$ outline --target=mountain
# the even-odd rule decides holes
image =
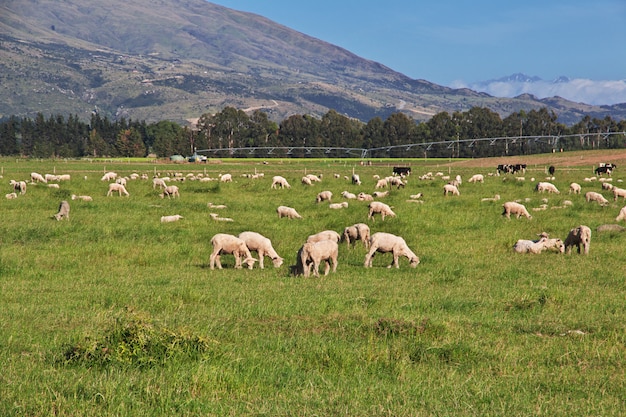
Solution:
[[[180,122],[230,106],[245,110],[264,109],[273,120],[279,121],[293,114],[322,115],[330,109],[364,121],[401,111],[418,120],[426,120],[438,112],[464,111],[474,106],[487,107],[505,116],[513,112],[553,106],[550,102],[532,97],[502,98],[464,88],[453,89],[422,80],[412,79],[378,63],[361,58],[346,50],[282,26],[258,15],[236,11],[201,0],[136,0],[131,2],[116,0],[4,0],[0,6],[0,117],[15,115],[33,118],[39,111],[47,116],[53,114],[75,114],[87,120],[94,111],[112,117],[123,117],[146,121],[171,120]],[[576,123],[582,113],[597,117],[626,118],[626,110],[617,106],[584,106],[559,99],[557,115],[563,123]]]

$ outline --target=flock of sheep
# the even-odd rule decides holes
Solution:
[[[371,267],[375,253],[392,253],[392,262],[388,267],[399,267],[399,257],[406,257],[411,267],[415,267],[421,262],[402,237],[390,233],[380,232],[371,234],[369,226],[363,222],[345,227],[342,235],[332,230],[326,230],[308,237],[297,253],[296,265],[292,267],[292,273],[308,276],[312,273],[318,277],[320,265],[325,264],[325,276],[331,269],[336,272],[339,245],[343,240],[349,245],[358,240],[362,241],[367,251],[364,261],[364,267]],[[235,257],[235,268],[242,268],[244,264],[251,270],[257,261],[260,268],[264,268],[264,257],[269,257],[276,268],[282,267],[284,260],[275,250],[270,239],[256,232],[246,231],[236,236],[219,232],[211,238],[212,252],[209,260],[211,269],[222,268],[220,256],[226,253]],[[383,222],[386,217],[397,217],[391,206],[375,199],[387,197],[391,188],[404,188],[408,177],[395,175],[384,178],[375,175],[375,191],[371,194],[363,193],[355,194],[345,191],[341,193],[342,203],[332,203],[333,192],[325,190],[316,195],[316,203],[328,202],[331,209],[347,209],[349,200],[368,201],[367,219],[373,223],[378,214]],[[579,253],[589,254],[591,229],[583,224],[570,230],[566,239],[550,238],[547,233],[541,233],[536,240],[519,239],[512,248],[517,253],[540,253],[545,250],[555,250],[562,253],[569,252],[575,246]],[[113,172],[106,172],[100,180],[108,183],[107,195],[129,196],[126,186],[128,179],[148,179],[147,175],[132,174],[129,178],[119,176]],[[153,189],[159,189],[161,198],[180,198],[179,186],[166,184],[168,180],[183,181],[182,173],[171,178],[154,177],[152,181]],[[417,178],[422,181],[431,180],[439,177],[448,182],[443,185],[443,196],[459,196],[462,179],[457,175],[453,180],[439,172],[434,175],[430,172]],[[521,200],[504,202],[502,215],[509,219],[513,215],[517,218],[533,219]],[[32,184],[41,183],[58,188],[58,182],[71,180],[69,175],[43,175],[33,172],[30,178]],[[612,185],[611,178],[599,178],[603,189],[612,193],[616,202],[620,196],[626,200],[626,190]],[[27,181],[10,180],[12,192],[5,195],[8,200],[26,193]],[[281,205],[276,210],[279,218],[298,219],[303,218],[294,208]],[[548,181],[539,181],[534,188],[537,193],[560,193],[556,186]],[[60,202],[58,211],[53,217],[57,220],[69,219],[70,205],[66,200]],[[585,194],[585,201],[605,205],[609,202],[601,193],[590,191]],[[290,189],[291,185],[283,176],[272,177],[271,189]],[[320,176],[309,174],[302,177],[302,185],[308,185],[322,181]],[[225,174],[216,179],[204,178],[200,175],[192,179],[232,182],[232,174]],[[180,214],[161,216],[161,223],[169,223],[184,219]],[[470,177],[468,183],[484,183],[485,177],[482,173]],[[576,183],[570,183],[569,194],[580,194],[582,187]],[[72,200],[93,201],[91,196],[72,194]],[[423,203],[421,192],[410,196],[409,202]],[[357,185],[363,184],[359,175],[353,173],[352,178],[344,177]],[[229,218],[221,217],[216,213],[209,213],[214,221],[234,221]],[[626,220],[626,206],[619,211],[616,221]],[[501,197],[497,195],[492,198],[483,198],[482,201],[497,201]],[[207,207],[217,209],[226,206],[207,203]],[[515,181],[525,181],[524,177],[515,177]],[[255,174],[252,178],[262,178],[263,174]],[[584,180],[591,182],[598,179],[591,177]],[[251,252],[256,252],[258,259],[252,256]]]

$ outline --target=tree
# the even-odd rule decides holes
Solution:
[[[122,130],[118,133],[118,137],[115,146],[119,155],[125,157],[142,157],[146,155],[146,150],[141,136],[137,130],[133,128]]]

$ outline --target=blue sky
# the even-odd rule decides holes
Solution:
[[[298,31],[344,48],[364,58],[376,61],[412,78],[423,79],[442,85],[457,87],[472,86],[475,82],[496,79],[519,72],[551,81],[560,76],[594,81],[623,80],[617,87],[626,91],[626,56],[624,50],[626,39],[626,0],[528,0],[517,2],[494,0],[457,1],[443,0],[428,2],[417,0],[393,0],[386,2],[375,0],[317,0],[313,2],[302,2],[291,0],[215,0],[214,3],[238,10],[256,13]]]

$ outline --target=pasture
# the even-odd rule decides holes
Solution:
[[[511,175],[491,176],[501,159],[455,161],[437,160],[376,161],[364,167],[356,160],[230,160],[206,164],[164,164],[136,161],[45,161],[1,159],[3,195],[12,191],[8,180],[29,180],[31,172],[72,175],[56,189],[28,183],[26,194],[12,200],[0,198],[0,414],[38,416],[161,416],[184,415],[353,416],[616,415],[622,413],[626,392],[625,364],[626,232],[596,232],[596,226],[613,223],[624,201],[618,201],[596,181],[586,182],[597,159],[617,163],[613,184],[626,177],[626,164],[607,151],[572,154],[568,159],[553,155],[514,158],[529,165],[523,182]],[[358,241],[352,248],[341,242],[337,272],[319,278],[290,275],[298,250],[309,235],[329,228],[341,233],[346,226],[366,222],[372,230],[401,235],[422,262],[414,269],[401,257],[399,269],[389,269],[391,254],[376,254],[372,268],[364,268],[365,247]],[[235,269],[233,256],[222,255],[223,270],[209,269],[210,239],[216,233],[238,234],[249,229],[267,236],[286,262],[278,269],[266,258],[265,269]],[[382,201],[392,206],[398,217],[367,220],[367,201],[348,200],[349,207],[335,211],[315,201],[318,192],[330,189],[333,203],[344,201],[341,191],[374,193],[375,175],[389,176],[394,165],[413,167],[406,188],[394,189]],[[582,224],[592,228],[591,254],[515,254],[511,248],[518,239],[535,239],[541,231],[564,240],[570,229]],[[232,173],[233,182],[169,181],[180,187],[180,198],[160,198],[151,181],[155,172],[163,176],[179,172],[217,178],[220,173]],[[148,174],[150,180],[128,180],[129,197],[107,196],[107,183],[100,180],[104,172]],[[444,196],[441,175],[430,181],[417,179],[427,172],[463,177],[459,196]],[[502,202],[524,198],[533,219],[502,217]],[[556,164],[555,183],[561,194],[538,194],[530,177],[543,181],[549,164]],[[585,191],[600,191],[610,202],[606,207],[584,201]],[[278,205],[294,206],[303,219],[277,218]],[[70,220],[56,221],[53,217],[62,199],[70,202]],[[291,189],[269,189],[274,175],[285,176]],[[322,175],[322,181],[309,186],[299,182],[304,173]],[[567,194],[573,180],[583,186],[581,195]],[[160,223],[161,215],[183,215],[178,222]],[[477,172],[485,175],[485,183],[466,183]],[[92,202],[71,200],[71,194],[93,196]],[[234,219],[230,222],[216,222],[209,213]],[[344,179],[359,173],[362,186]],[[424,203],[406,202],[420,192]],[[259,180],[241,176],[263,172]],[[499,193],[500,201],[480,201]],[[222,209],[208,208],[208,203],[227,206]]]

